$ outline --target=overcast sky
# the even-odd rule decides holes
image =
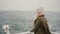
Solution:
[[[36,8],[41,7],[39,6],[43,7],[48,11],[60,11],[60,0],[0,0],[0,10],[19,10],[17,11],[22,10],[36,10]]]

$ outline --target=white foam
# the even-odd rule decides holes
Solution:
[[[52,32],[52,34],[60,34],[60,32]]]
[[[33,32],[27,31],[26,32],[16,33],[17,34],[35,34]],[[53,34],[60,34],[59,32],[50,32]]]
[[[26,32],[16,33],[17,34],[35,34],[33,32],[27,31]]]
[[[10,30],[8,29],[10,29],[10,25],[3,25],[2,28],[5,33],[6,31],[6,34],[10,34]]]

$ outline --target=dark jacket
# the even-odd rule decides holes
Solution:
[[[37,17],[35,21],[34,22],[34,28],[30,31],[33,32],[35,33],[33,34],[51,34],[49,30],[49,29],[46,18],[45,19],[44,15]]]

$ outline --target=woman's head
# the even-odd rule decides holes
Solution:
[[[44,8],[41,7],[37,9],[36,12],[37,16],[45,15],[44,14]]]

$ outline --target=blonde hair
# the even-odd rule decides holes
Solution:
[[[44,8],[42,7],[38,8],[37,7],[36,14],[37,12],[37,16],[44,15]]]
[[[36,9],[34,17],[34,21],[36,19],[38,15],[37,15],[40,11],[41,15],[40,13],[39,16],[42,15],[44,15],[44,8],[42,7],[40,7]]]

